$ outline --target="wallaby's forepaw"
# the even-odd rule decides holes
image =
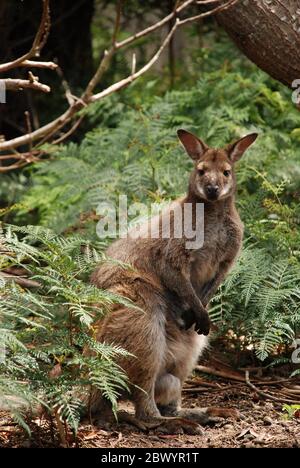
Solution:
[[[208,335],[210,330],[210,319],[208,315],[207,311],[206,311],[201,314],[201,317],[195,321],[195,331],[199,334]]]
[[[190,309],[184,313],[185,330],[190,329],[195,323],[195,331],[199,334],[208,335],[210,330],[210,321],[208,313],[205,309],[195,312],[194,310]]]

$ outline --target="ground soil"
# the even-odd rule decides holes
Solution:
[[[235,408],[241,412],[243,418],[239,420],[222,420],[212,427],[203,427],[203,435],[190,435],[182,433],[172,434],[163,433],[162,429],[151,430],[145,433],[126,423],[109,425],[99,428],[85,422],[80,426],[76,443],[69,437],[69,446],[73,447],[106,448],[136,447],[155,448],[193,448],[216,447],[267,447],[300,448],[300,419],[296,417],[288,420],[284,418],[284,414],[282,410],[283,403],[275,401],[267,400],[252,389],[245,383],[198,374],[193,380],[189,381],[187,388],[183,394],[183,406],[187,407],[206,406],[215,406]],[[31,439],[4,413],[0,413],[0,447],[57,447],[62,443],[48,421],[37,419],[31,424],[32,434]],[[276,396],[276,386],[260,386],[259,390],[270,392]],[[212,386],[207,387],[199,386],[199,382]]]

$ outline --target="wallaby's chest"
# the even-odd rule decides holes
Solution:
[[[204,225],[204,242],[201,248],[192,252],[191,257],[191,274],[193,278],[197,278],[198,285],[205,283],[214,277],[218,270],[221,262],[232,262],[240,250],[243,234],[243,226],[238,214],[229,214],[220,219],[214,217],[206,219]]]

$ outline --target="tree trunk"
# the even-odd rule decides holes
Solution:
[[[224,28],[232,39],[245,55],[263,70],[277,80],[290,87],[295,79],[300,79],[300,0],[241,0],[237,4],[218,15],[218,21]]]

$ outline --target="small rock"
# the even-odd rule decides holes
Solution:
[[[264,424],[264,425],[269,426],[273,424],[273,421],[271,417],[267,416],[266,417],[265,416],[263,420]]]
[[[223,428],[227,430],[234,430],[235,429],[234,426],[235,425],[229,424],[228,423],[224,425]]]

